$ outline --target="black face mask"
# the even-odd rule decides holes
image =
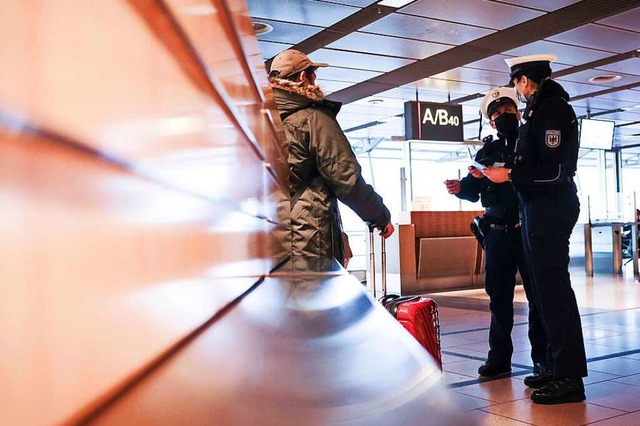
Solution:
[[[494,122],[497,130],[499,134],[503,135],[508,140],[514,140],[518,137],[518,133],[519,121],[516,114],[510,113],[503,113],[494,120]]]

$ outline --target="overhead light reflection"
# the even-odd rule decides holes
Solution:
[[[400,8],[405,6],[408,4],[413,2],[415,0],[382,0],[377,4],[396,8]]]
[[[188,15],[199,16],[204,16],[211,15],[218,13],[213,5],[199,5],[197,6],[190,6],[182,8],[183,12]]]
[[[640,109],[640,104],[636,105],[624,107],[621,107],[620,110],[625,111],[633,110],[636,109]]]

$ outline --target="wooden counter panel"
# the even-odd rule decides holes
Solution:
[[[416,238],[435,237],[466,236],[472,236],[470,229],[470,224],[475,216],[482,215],[483,211],[411,211],[411,223],[415,225],[415,230]]]

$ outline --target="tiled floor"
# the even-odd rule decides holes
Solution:
[[[488,334],[489,314],[486,294],[480,290],[432,294],[439,303],[445,383],[450,387],[459,405],[470,411],[471,417],[483,425],[633,425],[640,424],[640,284],[634,278],[631,269],[627,268],[623,276],[617,277],[602,275],[587,279],[582,269],[571,269],[572,283],[580,308],[590,375],[585,380],[586,402],[548,406],[534,404],[529,400],[530,389],[524,385],[523,378],[531,371],[530,348],[527,338],[526,298],[521,287],[517,288],[515,325],[513,333],[514,353],[512,360],[512,374],[508,377],[480,381],[476,370],[484,361],[488,348]]]

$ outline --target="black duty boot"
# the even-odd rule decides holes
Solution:
[[[525,385],[531,388],[537,389],[542,387],[548,384],[553,378],[553,373],[541,364],[535,363],[534,365],[533,374],[525,377],[524,380]]]
[[[486,361],[485,364],[481,365],[478,370],[479,376],[492,377],[511,372],[511,366],[510,364],[491,362],[493,361]]]
[[[532,391],[530,398],[534,403],[543,404],[558,404],[574,402],[580,402],[586,399],[582,378],[564,378],[562,379],[553,379],[545,386],[539,389]]]

